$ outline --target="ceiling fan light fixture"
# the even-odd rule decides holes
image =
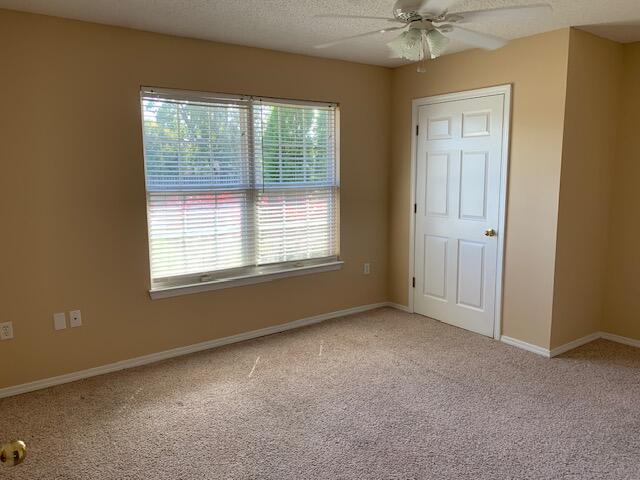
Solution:
[[[404,32],[387,44],[391,50],[394,57],[401,58],[416,62],[422,60],[423,56],[423,50],[422,31],[417,29],[411,29]]]
[[[444,53],[449,42],[449,39],[438,30],[434,29],[426,33],[426,41],[428,45],[431,59],[436,59]]]
[[[438,58],[445,50],[449,39],[436,29],[427,30],[425,29],[412,28],[397,37],[387,44],[396,58],[400,58],[419,63],[417,71],[423,73],[426,69],[426,60]]]

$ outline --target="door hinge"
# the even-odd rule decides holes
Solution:
[[[416,125],[416,136],[420,135],[419,134],[419,125]]]
[[[415,282],[415,277],[413,277],[412,280],[412,287],[415,288],[416,280]]]
[[[415,203],[414,206],[414,213],[417,213],[417,203]]]

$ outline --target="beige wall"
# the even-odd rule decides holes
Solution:
[[[619,128],[617,158],[614,176],[609,244],[607,284],[603,323],[603,330],[616,334],[640,340],[640,250],[638,246],[640,235],[640,221],[638,221],[638,212],[640,208],[640,130],[638,113],[640,109],[640,43],[624,45],[623,60],[623,77],[619,115]]]
[[[474,50],[443,57],[431,63],[426,74],[417,74],[413,65],[394,70],[392,89],[392,152],[390,168],[390,241],[389,268],[391,301],[406,305],[408,300],[408,271],[409,253],[411,100],[415,98],[509,83],[513,83],[511,144],[503,304],[503,334],[547,348],[550,341],[558,201],[561,163],[569,38],[568,29],[512,41],[506,48],[492,52]]]
[[[511,143],[503,304],[503,334],[547,348],[561,344],[600,329],[640,339],[639,256],[634,254],[640,226],[634,222],[640,179],[635,113],[640,109],[640,44],[622,47],[581,32],[567,29],[517,40],[497,52],[469,51],[431,61],[427,74],[419,75],[412,66],[390,69],[214,43],[0,10],[0,59],[4,67],[0,87],[4,95],[0,148],[3,233],[0,248],[5,254],[0,282],[2,305],[0,321],[13,320],[16,339],[0,343],[0,365],[11,365],[0,373],[0,388],[345,308],[386,301],[407,304],[408,290],[411,99],[508,83],[513,84]],[[342,270],[257,285],[153,301],[147,295],[149,281],[143,169],[138,92],[142,85],[339,102],[341,106],[341,247],[345,266]],[[84,327],[57,332],[52,329],[52,313],[82,308]],[[372,275],[362,276],[362,262],[372,262]],[[616,96],[618,81],[623,84],[620,97]]]
[[[611,183],[617,140],[623,49],[622,45],[572,28],[570,40],[568,75],[559,209],[551,347],[557,347],[601,330],[606,273],[611,202]]]
[[[387,300],[388,165],[391,73],[389,69],[180,38],[0,10],[0,90],[3,94],[0,119],[2,171],[0,178],[3,258],[0,288],[2,295],[0,321],[13,320],[16,339],[0,343],[0,387],[26,382],[345,308]],[[147,293],[149,283],[145,202],[139,106],[140,85],[340,102],[341,108],[341,248],[345,265],[342,270],[257,285],[153,301]],[[52,313],[81,308],[84,327],[57,332],[53,330]],[[362,276],[362,262],[372,262],[372,275]]]

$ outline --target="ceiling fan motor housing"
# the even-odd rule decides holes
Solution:
[[[422,10],[423,6],[428,2],[423,1],[409,0],[397,0],[393,8],[393,14],[395,19],[407,23],[411,23],[419,21],[424,21],[441,22],[448,16],[446,11],[437,12],[426,10]]]
[[[410,29],[414,29],[425,30],[429,31],[434,29],[435,28],[432,22],[428,20],[419,20],[421,21],[416,21],[412,22],[409,26]]]
[[[408,23],[417,20],[421,19],[421,15],[418,11],[420,7],[421,2],[416,2],[416,0],[397,0],[394,5],[393,10],[393,14],[395,18],[401,21]]]

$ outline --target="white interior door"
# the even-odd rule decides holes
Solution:
[[[505,99],[504,95],[487,96],[418,106],[417,119],[419,124],[417,139],[414,275],[414,312],[485,335],[493,336],[495,316],[498,267],[498,250],[500,205],[503,144],[506,140],[503,130]]]

